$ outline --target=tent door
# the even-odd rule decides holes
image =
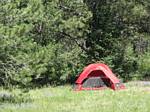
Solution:
[[[85,79],[82,84],[82,87],[87,88],[95,88],[102,87],[106,86],[106,85],[102,79],[101,77],[89,77]]]

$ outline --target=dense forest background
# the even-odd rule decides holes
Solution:
[[[57,85],[69,83],[73,83],[77,76],[82,71],[83,67],[91,63],[100,62],[106,63],[111,67],[118,77],[125,81],[137,79],[147,79],[150,75],[150,0],[72,0],[0,0],[0,86],[9,87],[15,86],[20,87],[35,87],[49,84],[52,85]]]

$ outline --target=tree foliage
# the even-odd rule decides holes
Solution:
[[[65,78],[69,75],[73,75],[77,74],[73,68],[77,64],[79,63],[78,55],[80,54],[81,50],[76,44],[83,36],[85,32],[88,32],[88,28],[86,23],[91,16],[85,4],[81,1],[73,1],[63,0],[65,1],[53,0],[12,0],[8,1],[2,1],[0,5],[0,13],[0,35],[0,41],[1,45],[0,50],[0,77],[1,83],[7,86],[14,85],[28,86],[34,83],[40,82],[45,84],[49,82],[50,83],[55,83],[56,81],[61,82],[61,80],[65,82]],[[68,55],[70,57],[67,59]]]
[[[144,77],[149,75],[149,67],[146,63],[149,58],[150,18],[150,4],[148,0],[143,1],[135,0],[121,0],[117,1],[113,0],[104,0],[100,1],[96,0],[7,0],[2,0],[0,3],[0,84],[9,87],[14,85],[25,87],[40,86],[46,84],[52,84],[54,85],[74,82],[77,76],[85,65],[95,62],[101,61],[109,65],[118,74],[124,79],[132,77],[131,74],[137,73]],[[142,58],[143,55],[146,58]]]
[[[87,54],[91,60],[95,61],[102,60],[106,63],[109,63],[113,67],[115,71],[125,78],[126,76],[129,77],[127,74],[133,73],[133,72],[137,71],[138,61],[138,55],[140,54],[144,54],[145,51],[148,52],[148,40],[144,38],[147,34],[148,36],[150,32],[148,23],[149,25],[150,19],[149,21],[150,16],[149,9],[149,5],[150,5],[148,1],[131,0],[125,1],[127,0],[121,0],[117,1],[113,0],[105,0],[101,1],[93,0],[85,0],[86,3],[89,7],[93,15],[92,20],[90,23],[91,28],[91,32],[88,38],[86,39],[89,50]],[[134,53],[130,56],[128,56],[129,54],[125,51],[127,50],[130,45],[131,49],[134,51],[138,48],[143,49],[142,52],[140,50],[137,54],[137,56],[136,57]],[[133,49],[133,45],[136,49]],[[142,38],[142,42],[140,41]],[[144,45],[142,44],[147,43]],[[150,38],[149,35],[148,38]]]

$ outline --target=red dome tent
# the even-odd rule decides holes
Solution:
[[[84,68],[83,72],[81,73],[76,81],[76,85],[75,90],[94,90],[103,89],[107,87],[108,87],[114,90],[124,89],[125,87],[115,75],[107,65],[100,63],[96,63],[98,64],[91,64]]]

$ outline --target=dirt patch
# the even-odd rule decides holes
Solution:
[[[134,87],[141,88],[138,90],[142,90],[144,92],[150,92],[150,81],[132,81],[125,84],[127,85],[125,86],[130,87]]]
[[[150,87],[150,81],[132,81],[125,84],[129,85],[127,86],[132,86],[145,87]]]

